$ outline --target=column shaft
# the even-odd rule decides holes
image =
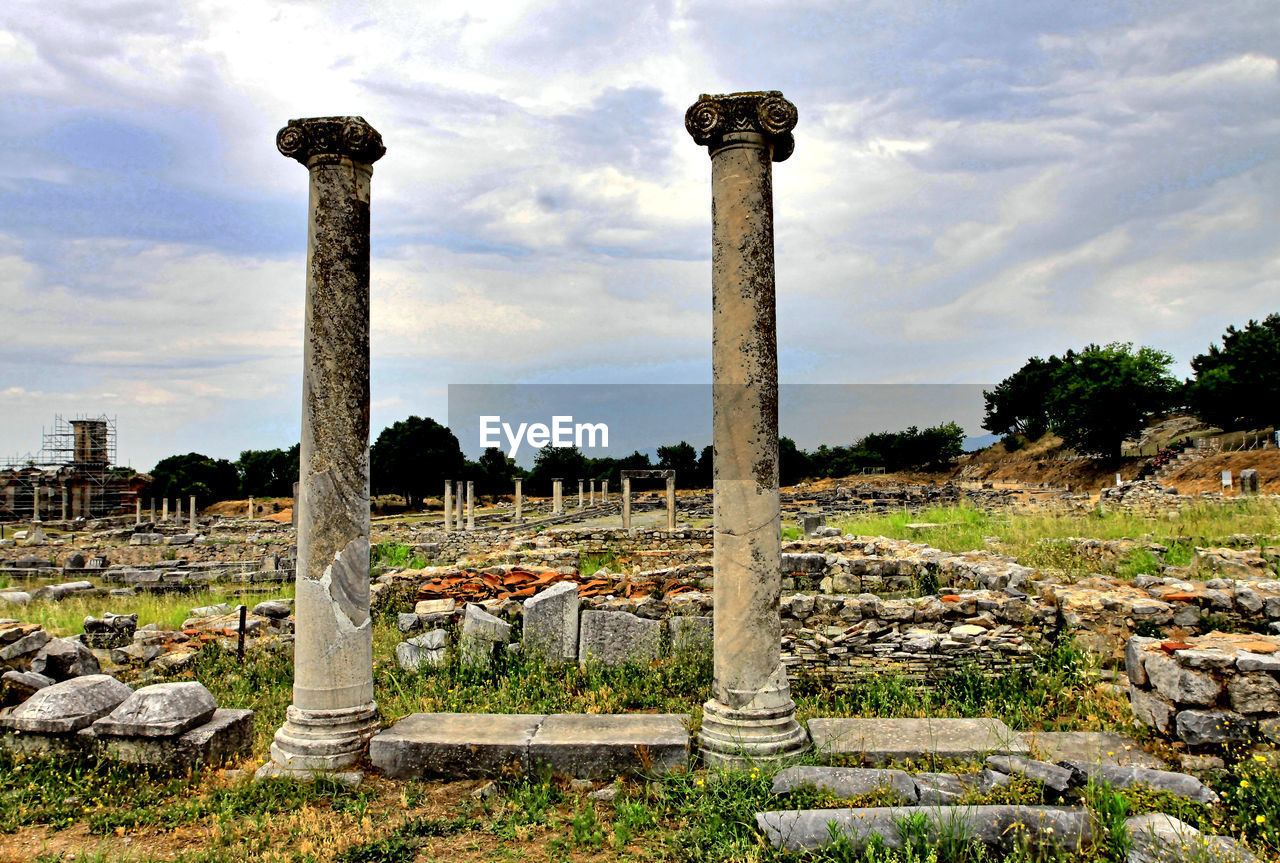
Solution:
[[[468,531],[475,531],[475,506],[474,481],[467,481],[466,485],[467,507],[467,521],[466,526]]]
[[[514,521],[518,523],[522,521],[522,508],[523,504],[522,487],[522,479],[517,477],[514,481],[515,491],[514,495],[515,499]]]
[[[452,481],[446,480],[444,484],[443,503],[443,512],[444,520],[443,529],[446,533],[452,530]]]
[[[629,477],[622,477],[621,482],[622,508],[621,512],[622,516],[622,526],[624,530],[631,530],[631,481]]]
[[[667,528],[669,532],[674,532],[676,525],[676,507],[675,484],[675,476],[670,476],[666,480]]]

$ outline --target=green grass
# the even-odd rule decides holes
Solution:
[[[272,586],[270,592],[237,594],[237,587],[220,587],[194,592],[153,593],[145,592],[132,597],[88,597],[72,596],[57,602],[33,602],[22,608],[20,615],[24,622],[38,623],[55,636],[66,637],[77,635],[83,631],[83,621],[86,616],[100,617],[106,612],[117,614],[138,613],[140,626],[155,622],[161,629],[177,630],[190,615],[191,609],[225,602],[233,606],[242,603],[251,607],[268,598],[288,598],[294,596],[294,586],[291,582]]]
[[[581,552],[579,563],[579,573],[588,576],[603,568],[609,571],[617,571],[618,561],[618,553],[614,550],[607,550],[600,552]]]
[[[1115,539],[1149,536],[1170,548],[1164,563],[1181,567],[1191,562],[1194,546],[1212,544],[1234,534],[1256,534],[1265,537],[1257,547],[1275,543],[1280,535],[1280,504],[1263,498],[1188,506],[1176,520],[1109,511],[1101,515],[989,512],[967,506],[936,507],[918,513],[901,512],[850,519],[836,525],[844,533],[918,541],[951,552],[991,549],[987,537],[997,540],[997,550],[1029,566],[1060,568],[1077,577],[1098,570],[1098,563],[1076,555],[1071,548],[1050,541],[1076,537]],[[1120,564],[1126,574],[1159,571],[1159,561],[1147,551],[1140,549]],[[936,528],[910,529],[907,524],[936,523]]]

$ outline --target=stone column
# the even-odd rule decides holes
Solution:
[[[523,521],[522,516],[522,507],[523,503],[522,490],[522,478],[514,478],[515,491],[514,496],[514,521],[518,523]]]
[[[154,524],[156,520],[156,508],[155,501],[154,497],[150,498],[149,513],[149,519],[152,524]]]
[[[142,511],[141,500],[140,497],[135,499],[135,524],[140,524],[142,520]]]
[[[709,762],[736,764],[746,759],[776,759],[803,750],[807,737],[796,721],[786,671],[780,660],[780,520],[778,474],[777,368],[771,163],[791,156],[797,111],[778,91],[700,97],[686,114],[686,128],[698,144],[709,147],[712,170],[713,439],[714,443],[714,667],[712,696],[705,706],[699,741],[702,757]]]
[[[676,512],[675,477],[672,475],[666,478],[667,528],[669,532],[674,532],[676,527]]]
[[[464,507],[465,503],[464,498],[464,489],[463,482],[459,480],[456,487],[455,504],[455,529],[461,531],[465,529]]]
[[[623,530],[631,530],[631,482],[630,478],[625,476],[621,478],[622,511],[621,509]]]
[[[250,519],[254,518],[255,510],[254,503],[254,499],[251,495],[248,500],[247,513],[248,518]]]
[[[162,520],[166,522],[169,520],[169,499],[166,497],[162,499]]]
[[[61,486],[61,520],[65,522],[68,518],[68,489],[65,484]]]
[[[197,528],[197,515],[196,496],[192,494],[189,499],[189,525],[192,532],[195,532]]]
[[[37,483],[33,485],[33,513],[32,522],[42,522],[40,507],[40,487]]]
[[[378,724],[373,688],[370,604],[369,353],[370,183],[373,163],[385,153],[379,133],[358,116],[292,120],[276,136],[279,152],[307,166],[310,178],[297,556],[293,701],[270,749],[276,768],[306,771],[338,769],[358,761]]]
[[[552,515],[558,515],[563,514],[563,494],[562,479],[558,478],[553,478],[553,502]]]
[[[467,512],[466,529],[469,531],[475,531],[475,506],[474,481],[467,481],[466,486],[466,500]]]
[[[601,499],[602,504],[608,504],[608,479],[602,480]]]
[[[591,478],[589,485],[589,493],[588,502],[590,506],[594,507],[596,499],[596,480]]]
[[[452,530],[452,480],[445,480],[444,484],[443,503],[443,509],[444,521],[443,528],[446,533]]]
[[[578,482],[578,509],[581,510],[585,508],[584,485],[584,480],[580,479]]]

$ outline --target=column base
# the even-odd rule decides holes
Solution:
[[[700,756],[706,764],[730,767],[739,767],[763,761],[776,761],[798,755],[808,747],[808,735],[794,718],[795,705],[787,696],[785,703],[775,707],[748,707],[744,709],[734,709],[713,698],[705,703],[702,725],[698,737]]]
[[[286,770],[296,772],[334,771],[359,761],[365,751],[369,740],[379,728],[376,703],[371,702],[357,707],[334,710],[308,710],[289,705],[286,722],[275,734],[270,750],[273,762]]]

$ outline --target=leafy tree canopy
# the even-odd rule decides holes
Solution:
[[[1201,420],[1225,429],[1260,428],[1280,424],[1280,314],[1272,313],[1260,322],[1251,320],[1241,329],[1229,325],[1222,338],[1222,346],[1211,345],[1206,353],[1197,356],[1190,361],[1196,377],[1187,383],[1185,393],[1188,405]]]
[[[151,494],[158,498],[175,497],[185,498],[194,494],[201,505],[215,501],[233,499],[239,495],[240,477],[235,465],[226,459],[215,459],[199,453],[192,452],[184,455],[174,455],[161,460],[151,472],[152,479]]]
[[[463,476],[464,456],[454,433],[431,418],[411,416],[383,429],[370,449],[371,485],[374,494],[397,493],[403,495],[411,506],[418,504],[425,496],[441,493],[445,479],[457,479]]]

